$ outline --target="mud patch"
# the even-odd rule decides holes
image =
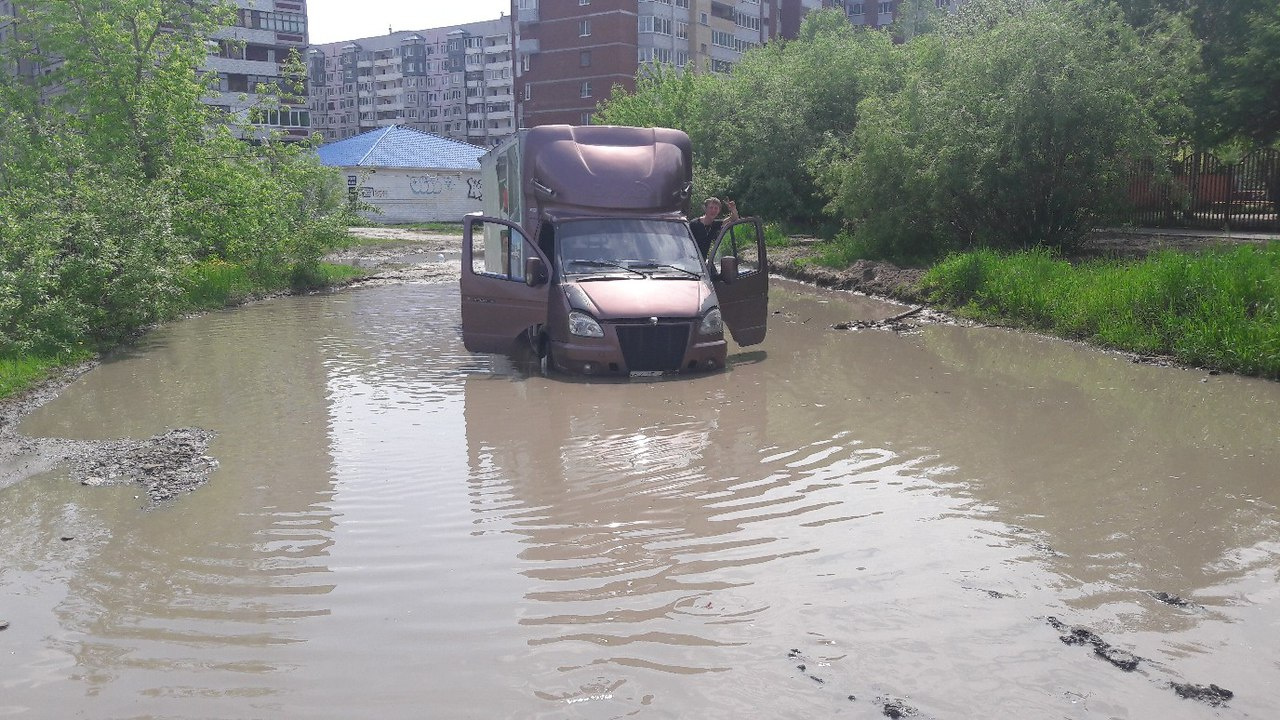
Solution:
[[[839,270],[816,265],[808,261],[813,256],[813,247],[803,242],[785,247],[769,249],[767,261],[769,272],[823,287],[859,292],[871,295],[906,300],[917,300],[916,287],[925,270],[913,268],[901,268],[889,263],[866,260],[858,260],[848,267]]]
[[[925,306],[918,306],[906,311],[878,321],[856,321],[845,323],[836,323],[832,327],[838,330],[885,330],[900,334],[914,331],[919,328],[919,318],[928,319]],[[910,317],[914,321],[908,321]]]
[[[1146,593],[1151,597],[1159,602],[1169,606],[1187,609],[1204,609],[1200,605],[1185,599],[1177,595],[1161,591],[1153,591]]]
[[[17,425],[25,415],[57,396],[65,387],[99,364],[96,360],[65,369],[38,386],[0,401],[0,488],[64,465],[69,467],[72,477],[89,486],[129,483],[139,484],[145,489],[151,505],[156,506],[203,485],[218,462],[205,453],[214,432],[197,428],[179,428],[142,440],[81,441],[62,438],[27,437],[16,432]]]
[[[1171,682],[1170,686],[1180,698],[1197,700],[1214,707],[1224,706],[1235,694],[1231,691],[1213,684],[1207,686],[1188,683],[1179,683]]]
[[[209,442],[216,435],[211,431],[195,428],[178,428],[141,441],[122,440],[94,443],[89,452],[75,454],[68,459],[74,476],[78,476],[82,485],[97,486],[131,482],[140,485],[145,489],[152,504],[157,505],[193,490],[206,482],[218,462],[206,454]]]
[[[1064,644],[1073,645],[1087,645],[1093,647],[1095,655],[1124,671],[1130,672],[1136,669],[1142,660],[1142,658],[1127,651],[1114,647],[1090,630],[1080,626],[1069,626],[1051,615],[1047,620],[1050,625],[1063,634],[1059,638]]]
[[[906,717],[913,717],[919,714],[917,709],[905,703],[902,699],[878,697],[875,702],[882,707],[882,713],[884,716],[895,720]]]
[[[444,260],[409,265],[404,267],[377,266],[380,270],[375,274],[359,279],[351,283],[349,287],[376,286],[421,283],[444,283],[457,282],[461,273],[461,262]]]

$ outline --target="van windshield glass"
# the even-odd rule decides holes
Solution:
[[[646,276],[668,276],[688,277],[702,274],[702,264],[686,224],[678,221],[631,219],[597,219],[565,222],[557,227],[557,252],[560,265],[565,275],[606,274],[622,274],[633,277]]]

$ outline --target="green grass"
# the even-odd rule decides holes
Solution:
[[[1169,356],[1185,364],[1280,380],[1280,242],[1264,248],[1248,246],[1194,255],[1167,251],[1138,262],[1093,262],[1075,266],[1042,250],[1007,255],[985,250],[953,255],[932,268],[922,280],[922,290],[928,299],[971,318],[1014,324],[1138,353]]]
[[[178,314],[192,311],[217,309],[242,303],[250,299],[268,294],[287,291],[305,291],[344,284],[367,274],[365,270],[351,266],[322,263],[313,270],[301,271],[290,269],[256,268],[215,260],[189,266],[183,273],[180,283],[183,293],[177,308]]]
[[[823,244],[814,260],[818,265],[838,269],[847,268],[859,259],[885,261],[901,267],[918,268],[929,266],[941,259],[942,251],[932,250],[928,253],[914,254],[891,250],[869,241],[863,236],[848,230],[839,230],[833,239]]]
[[[778,225],[770,223],[764,226],[764,230],[765,242],[767,247],[785,247],[789,246],[791,242],[787,233]]]
[[[0,357],[0,398],[4,398],[34,385],[45,379],[57,369],[90,359],[92,353],[84,351],[58,355],[32,355]]]

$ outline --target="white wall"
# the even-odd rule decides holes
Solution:
[[[387,168],[347,168],[342,169],[350,192],[357,187],[363,202],[381,209],[381,213],[366,213],[366,217],[374,222],[395,224],[433,221],[460,222],[465,214],[481,210],[482,193],[479,169],[472,171]]]

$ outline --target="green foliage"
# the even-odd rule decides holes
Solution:
[[[1142,44],[1136,32],[1115,14],[1086,12],[1075,4],[975,0],[938,34],[921,36],[896,49],[894,60],[899,83],[859,104],[859,122],[850,139],[830,141],[813,170],[832,200],[827,209],[853,224],[860,240],[881,255],[924,256],[949,249],[976,247],[1071,246],[1098,223],[1107,219],[1122,196],[1126,158],[1148,156],[1160,147],[1157,116],[1168,100],[1167,69],[1167,55]]]
[[[0,40],[0,63],[9,67],[38,57],[52,72],[0,76],[0,339],[0,356],[54,356],[113,343],[184,308],[184,279],[192,261],[218,261],[247,267],[262,278],[272,273],[305,287],[324,275],[318,263],[325,250],[343,241],[349,216],[338,174],[321,166],[306,143],[283,143],[278,135],[253,131],[257,143],[244,142],[201,102],[209,76],[196,73],[208,54],[208,33],[231,22],[232,5],[218,0],[70,0],[56,3],[16,0],[24,32]],[[262,108],[281,107],[296,91],[297,57],[285,67],[286,88],[263,99]]]
[[[84,352],[60,355],[36,355],[32,354],[14,355],[0,355],[0,398],[4,398],[48,378],[57,368],[88,360],[91,354]]]
[[[1188,138],[1202,148],[1245,139],[1257,146],[1269,146],[1280,140],[1280,5],[1273,0],[1088,0],[1092,5],[1113,4],[1119,6],[1130,23],[1148,35],[1150,42],[1161,42],[1161,29],[1174,24],[1184,24],[1200,42],[1197,63],[1192,72],[1197,83],[1187,98],[1194,111],[1194,117],[1185,127]]]
[[[728,196],[730,182],[714,168],[713,161],[717,154],[716,142],[707,133],[704,118],[705,101],[714,86],[723,80],[718,76],[694,73],[691,68],[680,70],[664,64],[645,65],[637,76],[635,93],[631,93],[619,85],[614,85],[610,96],[599,104],[593,119],[596,123],[644,127],[668,127],[680,129],[689,134],[694,146],[693,191],[694,205],[700,199],[709,196]]]
[[[1198,255],[1164,252],[1138,263],[1097,262],[1076,267],[1043,250],[1006,255],[987,249],[952,256],[927,272],[921,287],[930,299],[975,318],[1018,323],[1067,336],[1146,354],[1169,355],[1184,363],[1280,380],[1280,242],[1263,249],[1249,246]]]
[[[717,81],[714,76],[703,75],[662,64],[649,64],[642,67],[637,76],[633,94],[620,85],[614,85],[610,96],[599,103],[593,119],[597,123],[643,127],[672,127],[694,135],[699,117],[701,98],[710,86]]]
[[[727,79],[709,87],[695,141],[695,149],[709,155],[707,165],[729,183],[725,194],[735,198],[743,212],[792,222],[811,223],[819,221],[824,203],[810,174],[810,161],[822,153],[826,137],[845,138],[860,121],[856,106],[871,90],[888,81],[885,74],[892,41],[885,34],[854,29],[838,10],[810,12],[796,41],[772,43],[745,54]]]

